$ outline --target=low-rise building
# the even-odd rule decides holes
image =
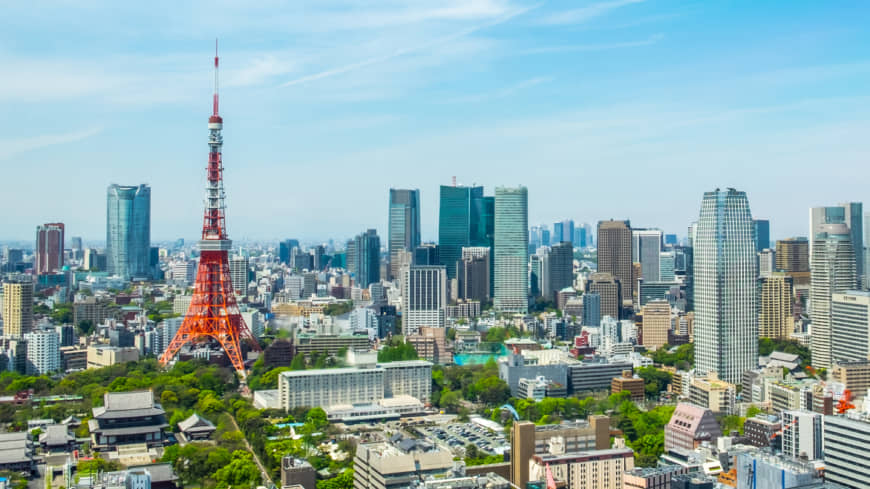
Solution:
[[[870,360],[865,361],[847,362],[836,363],[832,368],[830,372],[833,380],[844,384],[846,389],[850,390],[854,398],[858,399],[865,398],[870,388]]]
[[[722,435],[720,427],[712,411],[698,406],[686,403],[679,403],[676,408],[669,422],[665,427],[665,450],[669,451],[674,449],[693,450],[706,441],[713,443]]]
[[[645,398],[645,384],[643,378],[634,378],[630,370],[623,371],[622,376],[613,378],[611,384],[611,394],[617,394],[623,391],[628,391],[631,395],[631,400],[637,402],[642,402]]]
[[[357,448],[354,460],[354,489],[397,489],[409,487],[414,482],[433,476],[441,476],[448,472],[454,465],[452,453],[448,451],[436,449],[430,445],[420,444],[412,440],[404,440],[396,445],[390,443],[360,444]]]
[[[539,401],[545,397],[558,398],[562,398],[567,397],[567,389],[565,385],[546,378],[541,375],[533,379],[520,378],[518,386],[517,397],[523,399],[532,399]]]
[[[25,472],[29,474],[36,472],[36,462],[33,451],[32,440],[28,432],[22,431],[23,432],[4,433],[0,433],[0,470],[4,471]]]
[[[308,461],[296,458],[292,456],[286,456],[282,458],[281,471],[281,488],[297,485],[303,489],[316,489],[316,471]]]
[[[406,337],[406,342],[414,346],[415,350],[420,358],[439,364],[446,364],[452,362],[453,354],[447,347],[446,334],[446,328],[440,327],[424,327],[419,327],[419,333],[414,335],[410,335]]]
[[[677,465],[663,465],[665,466],[637,468],[625,472],[623,479],[623,489],[671,489],[671,479],[678,475],[689,473],[689,468]]]
[[[216,430],[215,425],[210,421],[202,417],[196,413],[195,413],[186,419],[178,423],[178,427],[180,432],[185,438],[188,441],[199,441],[208,440]]]
[[[529,462],[529,477],[533,480],[546,480],[548,470],[552,473],[553,478],[565,482],[567,489],[622,489],[624,472],[634,469],[634,452],[629,448],[598,450],[548,455],[535,455]]]
[[[593,360],[589,361],[579,362],[570,364],[568,371],[570,389],[574,393],[605,391],[610,391],[612,379],[616,377],[621,376],[623,371],[629,370],[633,372],[633,363],[629,361],[616,361]]]
[[[781,431],[782,423],[778,417],[770,415],[760,415],[747,419],[744,424],[744,435],[745,443],[756,447],[763,448],[771,447],[774,440],[779,437],[775,436]]]
[[[120,363],[124,363],[139,360],[139,350],[135,347],[118,347],[103,345],[94,345],[87,348],[87,368],[102,368]]]
[[[733,414],[736,404],[736,385],[718,379],[715,373],[709,372],[706,378],[694,378],[689,388],[689,398],[692,403],[705,408],[709,409],[715,413],[729,414]]]

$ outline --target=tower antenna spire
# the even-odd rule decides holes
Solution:
[[[218,43],[218,39],[216,37],[215,44],[214,73],[214,85],[213,108],[213,115],[218,117],[219,113],[219,79],[218,75],[219,71]]]

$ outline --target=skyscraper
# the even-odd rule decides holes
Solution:
[[[596,327],[600,326],[601,320],[601,296],[596,292],[587,292],[582,296],[583,304],[583,314],[582,325],[587,326]]]
[[[833,294],[840,293],[855,289],[857,285],[856,265],[850,230],[845,223],[821,225],[813,240],[812,248],[811,285],[810,293],[811,305],[810,313],[811,323],[811,342],[812,364],[817,368],[829,368],[832,364],[832,336],[831,303]]]
[[[723,191],[718,189],[704,194],[694,241],[695,329],[695,368],[702,375],[711,371],[727,382],[740,383],[744,371],[756,368],[758,341],[756,270],[756,255],[751,214],[746,193],[730,188]]]
[[[573,285],[573,245],[566,240],[552,246],[547,256],[547,268],[545,289],[543,291],[545,296],[551,300],[555,300],[557,293],[563,289]]]
[[[598,272],[609,273],[619,282],[623,304],[632,303],[634,286],[632,279],[632,233],[629,221],[617,221],[612,220],[598,222],[598,246],[597,250]]]
[[[483,196],[483,187],[440,186],[439,213],[439,249],[440,263],[447,268],[448,278],[454,278],[456,271],[456,263],[460,258],[462,247],[473,246],[492,246],[494,231],[494,198]]]
[[[403,334],[407,336],[419,334],[421,327],[444,327],[447,302],[447,284],[446,269],[442,266],[414,266],[404,268],[405,276],[403,280],[402,300]]]
[[[468,300],[477,300],[483,303],[489,302],[491,296],[490,287],[490,259],[491,249],[487,247],[464,247],[462,251],[461,259],[458,263],[457,277],[458,291],[458,298]]]
[[[348,242],[348,270],[354,275],[356,285],[362,288],[367,288],[372,283],[380,282],[380,239],[375,229],[369,229]]]
[[[573,247],[575,230],[574,221],[570,219],[567,219],[553,224],[553,232],[551,240],[552,243],[571,242]]]
[[[761,279],[761,288],[759,321],[759,337],[765,338],[788,339],[794,330],[793,307],[793,279],[784,273],[776,271]]]
[[[848,229],[856,261],[856,271],[859,278],[864,275],[863,204],[859,202],[840,203],[836,206],[818,207],[810,209],[809,257],[811,266],[813,262],[813,256],[814,238],[819,232],[823,232],[823,226],[827,224],[845,224]]]
[[[128,279],[153,276],[150,254],[150,187],[146,185],[132,186],[124,186],[113,184],[107,188],[107,267],[109,273]]]
[[[793,278],[795,286],[809,286],[810,278],[809,251],[809,242],[807,238],[801,237],[797,237],[776,241],[775,257],[776,269],[784,272]]]
[[[48,223],[43,225],[38,226],[36,230],[36,240],[34,260],[34,272],[39,275],[52,273],[59,270],[63,267],[64,259],[64,223]]]
[[[591,275],[588,284],[588,291],[599,297],[598,305],[599,313],[599,324],[601,319],[608,316],[618,320],[622,302],[619,282],[609,273],[598,272]]]
[[[770,239],[769,220],[755,219],[753,221],[753,228],[754,238],[756,245],[756,249],[759,251],[770,248]]]
[[[36,330],[23,335],[27,342],[27,365],[26,370],[29,375],[42,375],[59,371],[61,367],[60,339],[57,331],[53,329],[46,330]]]
[[[290,265],[292,253],[295,248],[299,248],[300,245],[298,240],[294,239],[287,239],[279,243],[279,252],[278,250],[279,261],[285,264]]]
[[[494,229],[494,308],[499,311],[524,313],[528,311],[527,247],[528,241],[528,190],[523,186],[517,188],[497,187],[495,196]]]
[[[641,275],[645,282],[654,282],[665,281],[660,278],[660,255],[662,247],[662,241],[663,235],[662,231],[653,229],[632,229],[632,261],[636,263],[641,263]]]
[[[3,335],[10,337],[20,339],[32,330],[33,322],[33,283],[28,280],[21,280],[9,282],[3,284]]]
[[[390,262],[390,271],[391,277],[397,277],[399,272],[399,264],[397,258],[398,251],[413,251],[420,243],[420,202],[419,189],[390,189],[388,237],[388,242]]]

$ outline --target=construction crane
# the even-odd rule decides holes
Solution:
[[[844,414],[847,410],[854,409],[856,406],[851,402],[852,398],[852,394],[849,389],[845,389],[836,407],[838,414]]]

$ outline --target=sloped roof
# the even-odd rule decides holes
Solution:
[[[181,432],[195,431],[212,431],[216,430],[215,425],[208,420],[195,413],[177,424]]]
[[[67,426],[62,424],[55,424],[46,426],[46,431],[39,436],[39,440],[40,444],[46,444],[49,446],[56,446],[65,445],[74,440],[74,437],[68,433]]]

